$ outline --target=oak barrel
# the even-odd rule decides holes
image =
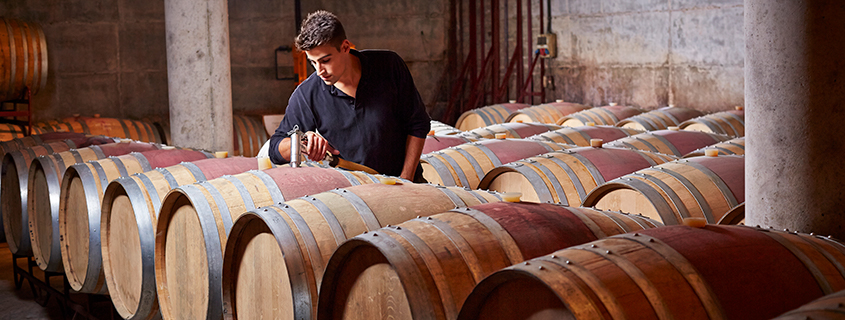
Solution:
[[[150,266],[143,274],[145,279],[154,274],[160,312],[167,319],[219,319],[221,315],[221,276],[222,252],[234,221],[243,213],[261,207],[277,204],[309,194],[313,195],[337,188],[350,187],[363,181],[354,175],[362,175],[371,179],[370,184],[396,179],[326,168],[307,167],[299,168],[282,167],[263,171],[238,174],[175,188],[163,199],[156,225],[154,252],[155,268],[153,273],[152,264],[153,256],[144,256],[144,266]],[[146,294],[156,292],[152,287],[141,287],[140,292],[142,299],[152,299]],[[380,196],[383,200],[388,196],[382,192]],[[144,285],[152,285],[150,280]]]
[[[630,128],[638,130],[649,131],[668,129],[670,127],[678,126],[683,122],[690,119],[698,117],[704,114],[697,110],[687,108],[672,106],[668,106],[637,115],[631,117],[620,121],[616,124],[617,126]]]
[[[454,135],[463,132],[454,127],[436,120],[430,120],[430,127],[433,132],[434,131],[435,135]]]
[[[114,142],[110,139],[101,137],[89,137],[80,133],[47,133],[33,135],[0,142],[0,158],[4,157],[7,153],[17,150],[25,149],[47,143],[63,142],[72,147],[81,147],[103,143]],[[0,242],[4,242],[6,237],[5,235],[6,229],[3,222],[4,218],[0,218]],[[16,197],[16,195],[11,196]]]
[[[682,130],[686,130],[707,132],[727,135],[733,137],[743,137],[745,128],[744,110],[738,106],[737,109],[728,111],[718,112],[687,120],[679,125]]]
[[[23,98],[25,88],[29,88],[33,95],[37,93],[45,86],[48,73],[48,56],[46,38],[40,25],[32,22],[26,22],[16,19],[0,17],[0,57],[0,101],[8,101]]]
[[[29,219],[27,207],[28,203],[26,199],[29,169],[32,160],[40,156],[68,150],[75,147],[71,141],[55,141],[36,146],[10,152],[4,155],[0,175],[0,206],[6,238],[10,250],[13,254],[25,256],[32,256],[32,248],[29,233]]]
[[[517,103],[503,103],[474,109],[464,112],[458,119],[455,126],[459,131],[466,131],[495,124],[504,123],[511,113],[531,106],[527,104]]]
[[[475,129],[459,134],[463,136],[467,136],[476,140],[485,139],[491,139],[496,138],[497,134],[504,134],[508,138],[525,138],[542,133],[560,129],[561,127],[554,124],[532,123],[501,123]]]
[[[639,114],[643,112],[643,110],[633,107],[612,104],[607,106],[593,108],[571,114],[558,120],[557,124],[565,126],[576,127],[586,125],[591,122],[597,125],[609,125],[613,126],[620,121]]]
[[[607,143],[619,139],[642,133],[643,132],[637,130],[612,126],[598,125],[586,125],[588,126],[570,127],[566,127],[559,129],[538,134],[527,138],[530,140],[538,140],[585,147],[591,146],[590,140],[595,139],[600,139]]]
[[[592,209],[546,204],[514,203],[490,203],[462,209],[456,209],[426,218],[419,218],[356,237],[340,245],[328,262],[321,286],[317,314],[319,319],[455,319],[464,301],[478,282],[497,270],[564,248],[627,232],[632,232],[662,226],[658,222],[641,217]]]
[[[395,225],[419,216],[428,216],[456,208],[498,201],[498,196],[487,192],[450,187],[438,187],[426,184],[412,184],[394,185],[374,184],[337,190],[289,201],[283,204],[254,210],[240,217],[232,228],[226,248],[223,263],[223,307],[217,306],[216,313],[225,310],[225,318],[256,319],[314,319],[317,306],[317,292],[326,264],[335,248],[347,239],[363,233],[371,232],[385,226]]]
[[[485,174],[494,168],[510,162],[566,148],[566,146],[554,143],[532,140],[502,139],[485,140],[464,144],[423,155],[420,160],[424,178],[431,183],[446,186],[460,186],[475,189]]]
[[[256,170],[260,168],[260,159],[239,157],[232,158],[206,159],[183,163],[113,180],[106,189],[103,198],[99,233],[94,229],[88,232],[89,237],[95,234],[102,247],[102,257],[100,251],[76,258],[80,267],[98,270],[101,278],[93,278],[103,281],[108,285],[112,301],[116,308],[123,317],[129,319],[145,319],[159,315],[156,301],[154,267],[152,261],[154,245],[154,228],[161,201],[171,189],[181,186],[219,178],[223,176],[251,172],[255,175],[264,175]],[[148,292],[141,291],[149,288]]]
[[[568,115],[591,108],[591,107],[575,103],[563,102],[551,102],[553,103],[548,103],[521,109],[511,114],[504,122],[525,122],[523,123],[534,122],[552,124],[556,124],[558,120]]]
[[[632,213],[639,213],[669,225],[680,224],[684,218],[692,217],[705,218],[708,223],[716,223],[732,208],[745,201],[744,195],[744,156],[723,156],[711,157],[707,156],[683,159],[640,170],[632,174],[626,175],[603,184],[591,191],[583,202],[583,206],[594,206],[601,209],[616,210]]]
[[[58,221],[62,262],[68,275],[68,281],[75,290],[96,293],[105,293],[104,283],[98,276],[101,272],[99,266],[89,267],[88,263],[99,263],[100,251],[100,231],[101,204],[104,192],[109,182],[117,178],[149,171],[155,168],[172,166],[184,161],[193,161],[212,158],[210,153],[199,151],[167,148],[167,149],[131,153],[72,165],[66,169],[61,180],[59,199],[59,214]],[[91,255],[96,256],[95,262],[91,261]]]
[[[267,133],[264,129],[263,121],[258,117],[242,115],[233,115],[234,131],[234,147],[235,155],[249,157],[253,157],[257,155],[261,147],[269,138]]]
[[[81,116],[62,119],[62,122],[68,124],[71,130],[66,130],[73,132],[80,132],[88,134],[131,139],[146,142],[164,143],[164,142],[157,131],[151,123],[147,122],[127,119],[111,118],[103,118],[96,114],[92,117],[85,117]]]
[[[728,211],[717,223],[721,225],[740,225],[740,224],[744,225],[745,219],[745,202],[742,202]]]
[[[453,135],[427,135],[422,152],[424,154],[442,150],[451,147],[467,143],[473,142],[478,140],[467,136]]]
[[[562,250],[498,271],[480,282],[466,300],[457,319],[748,319],[769,319],[822,296],[845,288],[845,246],[833,240],[816,236],[739,226],[720,226],[708,225],[701,228],[670,226],[619,235]]]
[[[685,158],[692,157],[700,156],[704,156],[707,150],[712,149],[717,150],[719,155],[745,155],[745,137],[739,137],[727,141],[721,142],[702,148],[696,150],[684,155]]]
[[[522,194],[522,201],[548,203],[559,203],[572,206],[579,206],[590,191],[606,182],[627,174],[646,168],[674,160],[671,156],[629,149],[596,147],[581,147],[552,152],[498,166],[487,173],[479,184],[477,188],[505,192],[518,192]]]
[[[21,194],[21,202],[27,202],[27,214],[30,219],[29,228],[29,235],[32,243],[33,255],[40,269],[52,272],[59,272],[63,270],[60,245],[59,218],[60,192],[61,180],[66,169],[74,164],[137,152],[155,150],[159,148],[156,144],[133,142],[125,142],[91,146],[84,148],[74,149],[40,156],[32,161],[28,173],[27,193]]]
[[[798,308],[787,312],[773,319],[774,320],[840,320],[845,318],[845,290],[841,290],[837,292],[829,294],[805,304]]]
[[[730,139],[730,137],[724,135],[709,133],[692,131],[672,130],[657,130],[619,139],[609,143],[608,146],[619,147],[666,154],[681,157],[697,149]]]

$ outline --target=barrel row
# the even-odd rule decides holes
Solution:
[[[457,319],[492,319],[513,318],[550,319],[770,319],[825,295],[845,289],[845,246],[825,237],[738,226],[708,226],[701,228],[671,226],[618,235],[565,249],[506,268],[491,275],[479,283],[465,301]],[[783,319],[827,319],[810,312],[809,308],[787,315]]]
[[[566,148],[567,146],[554,143],[534,140],[502,139],[484,140],[456,146],[421,156],[421,164],[423,171],[423,177],[430,182],[445,186],[460,186],[475,189],[485,174],[494,168],[510,162],[545,153]]]
[[[364,318],[441,319],[455,319],[466,298],[478,282],[497,270],[567,247],[592,241],[612,235],[657,227],[660,223],[640,217],[591,209],[544,204],[516,203],[494,203],[454,210],[425,218],[421,217],[390,227],[358,236],[342,244],[330,258],[321,284],[317,315],[319,319],[337,319],[354,315]],[[291,301],[271,301],[262,295],[269,292],[231,292],[232,318],[266,318],[272,315],[238,308],[240,302],[256,299],[282,310],[289,306],[299,310]],[[244,286],[256,283],[252,274],[238,274],[232,281]],[[248,257],[243,257],[236,264],[249,263]],[[304,318],[308,314],[296,312]]]
[[[290,273],[303,280],[314,294],[325,263],[336,246],[345,239],[367,231],[373,231],[384,226],[397,224],[417,216],[427,216],[458,207],[464,207],[499,200],[497,195],[451,187],[443,187],[426,184],[399,183],[395,184],[370,184],[343,188],[315,194],[279,204],[275,199],[267,199],[268,207],[248,206],[249,199],[239,200],[229,209],[214,205],[200,192],[201,186],[182,186],[171,192],[163,202],[156,228],[155,275],[161,312],[165,319],[178,319],[190,317],[221,318],[223,310],[221,278],[227,267],[223,266],[222,253],[232,245],[228,240],[242,239],[241,233],[252,233],[258,230],[248,221],[253,221],[268,228],[285,228],[279,225],[298,226],[292,233],[310,245],[307,249],[300,249],[310,258],[304,263],[305,269],[293,269]],[[292,255],[281,254],[267,260],[279,259],[292,259]],[[289,272],[279,265],[278,272]],[[264,197],[274,193],[262,193]],[[237,221],[232,226],[228,221]],[[292,261],[291,268],[297,267]],[[275,254],[270,250],[267,255]]]
[[[599,147],[582,147],[552,152],[499,166],[489,171],[479,184],[479,188],[505,192],[517,192],[522,194],[522,201],[548,203],[559,203],[578,207],[590,191],[606,182],[636,171],[675,160],[675,157],[637,150]]]

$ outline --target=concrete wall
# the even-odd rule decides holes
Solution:
[[[743,104],[744,62],[743,9],[742,0],[552,0],[552,31],[557,34],[559,55],[546,66],[552,80],[544,100],[562,99],[594,105],[615,102],[649,108],[674,104],[709,111],[729,109]],[[168,104],[163,1],[101,0],[0,0],[0,11],[5,16],[38,22],[43,26],[49,46],[49,73],[47,85],[34,99],[38,121],[75,114],[100,114],[105,117],[141,118],[151,116],[168,117]],[[450,88],[449,77],[454,70],[447,70],[449,0],[403,0],[376,2],[361,0],[302,0],[303,16],[319,8],[335,12],[344,21],[349,39],[360,49],[390,49],[399,53],[407,62],[418,88],[432,115],[441,114],[446,94]],[[229,0],[233,104],[234,114],[282,113],[294,88],[294,82],[275,80],[275,47],[292,44],[295,31],[293,0]],[[532,1],[534,16],[539,13],[539,1]],[[535,23],[534,35],[540,31]]]
[[[573,0],[553,1],[551,6],[553,18],[552,32],[557,34],[559,55],[551,64],[555,82],[552,99],[557,98],[594,105],[616,102],[651,109],[672,104],[708,111],[726,110],[744,104],[744,61],[743,0]]]
[[[348,38],[359,49],[387,49],[395,51],[404,59],[412,74],[416,85],[425,103],[431,109],[435,104],[441,90],[448,90],[447,83],[443,80],[446,63],[446,54],[448,19],[449,13],[448,0],[435,0],[431,1],[419,0],[372,1],[366,0],[315,0],[313,1],[303,1],[303,18],[310,12],[322,9],[335,13],[344,25]]]
[[[84,115],[100,114],[104,117],[117,117],[138,118],[155,115],[167,117],[168,107],[163,1],[103,0],[29,0],[25,1],[0,1],[0,11],[6,17],[12,17],[40,24],[44,30],[48,47],[48,80],[45,88],[32,98],[37,121],[69,116],[76,113]]]

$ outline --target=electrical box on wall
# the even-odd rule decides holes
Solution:
[[[539,54],[541,58],[552,58],[556,57],[556,34],[539,34],[537,37],[536,47]]]

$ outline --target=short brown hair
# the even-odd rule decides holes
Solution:
[[[318,46],[325,44],[330,44],[340,50],[341,45],[346,38],[345,31],[341,23],[335,15],[327,11],[319,10],[308,15],[302,24],[301,31],[295,40],[295,44],[298,50],[303,51],[308,51]]]

